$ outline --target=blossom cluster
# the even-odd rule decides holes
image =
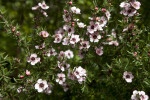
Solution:
[[[138,9],[140,9],[141,4],[139,4],[141,3],[135,0],[131,0],[131,2],[122,2],[120,5],[121,9],[122,7],[123,9],[120,13],[120,14],[124,14],[123,15],[131,17],[135,15],[136,14]]]
[[[42,80],[43,77],[42,74],[38,74],[42,76],[35,76],[39,78],[35,83],[35,79],[31,79],[32,83],[34,84],[34,87],[37,92],[42,93],[51,94],[53,85],[52,87],[51,83],[53,82],[57,85],[63,88],[65,92],[72,86],[71,82],[75,82],[78,84],[86,84],[88,77],[90,77],[88,69],[86,65],[82,64],[78,64],[74,63],[74,59],[78,59],[82,62],[84,60],[85,64],[90,53],[98,56],[95,57],[100,57],[102,58],[105,51],[108,47],[112,47],[116,48],[120,46],[122,38],[123,38],[121,34],[119,37],[118,32],[114,27],[109,29],[108,27],[111,16],[111,9],[107,8],[101,8],[95,7],[92,17],[88,17],[89,22],[88,23],[81,21],[77,17],[83,13],[78,7],[74,6],[71,1],[66,3],[67,5],[64,11],[63,18],[64,24],[53,33],[55,34],[50,34],[50,32],[45,29],[40,29],[36,30],[37,34],[35,34],[35,37],[38,37],[38,41],[32,41],[37,43],[30,47],[29,46],[29,51],[28,56],[26,61],[30,67],[33,67],[39,71],[45,71],[51,75],[47,75],[48,77]],[[126,21],[127,27],[123,29],[122,33],[125,35],[124,32],[125,32],[136,27],[132,24],[128,24],[128,19],[132,17],[138,15],[137,10],[139,10],[141,5],[139,1],[133,0],[128,0],[120,4],[121,10],[120,14],[123,14]],[[130,98],[133,100],[148,100],[148,95],[146,95],[144,91],[139,91],[135,90]],[[32,10],[36,10],[43,14],[44,16],[48,16],[45,10],[49,9],[49,7],[44,1],[36,6],[32,7]],[[123,79],[128,83],[133,83],[135,76],[133,72],[124,71],[123,75]],[[17,90],[18,94],[19,93],[27,91],[24,87],[20,86]],[[32,71],[25,69],[25,73],[27,77],[30,76]],[[20,80],[21,78],[23,81],[24,75],[20,75]],[[137,56],[138,52],[134,52],[134,56]],[[93,64],[93,66],[101,66],[98,64]],[[51,40],[51,43],[48,43],[47,40]],[[49,80],[49,76],[53,78]],[[31,50],[32,46],[34,49]],[[45,67],[45,63],[47,64]],[[26,80],[29,82],[30,80]]]
[[[131,100],[148,100],[149,99],[148,95],[146,95],[144,91],[140,91],[134,90],[132,96],[131,95]]]

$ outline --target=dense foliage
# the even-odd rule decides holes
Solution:
[[[130,99],[135,100],[148,100],[150,95],[150,43],[150,35],[149,20],[147,20],[150,15],[149,12],[150,7],[146,6],[150,2],[146,1],[126,0],[122,1],[116,0],[75,0],[70,1],[60,0],[49,1],[31,0],[16,0],[8,1],[0,0],[0,43],[0,98],[6,100],[10,99],[11,100],[31,100],[35,99],[46,100],[52,99],[69,100],[83,99],[96,100],[126,100]]]

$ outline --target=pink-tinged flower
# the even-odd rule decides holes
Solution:
[[[132,96],[131,95],[131,100],[148,100],[149,99],[148,95],[146,95],[144,91],[140,91],[134,90]]]
[[[58,61],[57,60],[58,67],[62,70],[60,71],[64,71],[67,70],[70,66],[70,65],[63,61],[63,63],[61,63]]]
[[[137,10],[133,9],[127,9],[128,15],[130,17],[134,16],[136,14]]]
[[[46,80],[38,79],[37,83],[35,85],[35,90],[36,88],[38,92],[43,92],[47,87],[48,89],[48,85]]]
[[[144,91],[139,91],[140,100],[148,100],[149,99],[148,95],[146,95]]]
[[[36,45],[35,48],[37,49],[41,49],[45,48],[45,43],[40,44],[42,45]]]
[[[65,45],[69,45],[69,37],[65,37],[63,40],[62,44]]]
[[[72,27],[68,25],[64,25],[63,28],[67,33],[68,31],[68,36],[72,36],[70,35],[72,34],[76,31],[74,31],[74,27]]]
[[[74,73],[75,72],[71,72],[73,71],[68,70],[68,78],[72,80],[77,80],[77,78]]]
[[[70,85],[66,83],[62,84],[62,86],[63,87],[65,92],[68,91],[69,87],[70,89]]]
[[[118,41],[112,41],[107,44],[112,45],[118,46],[119,45]]]
[[[65,52],[64,51],[60,51],[58,58],[59,59],[66,57],[65,56]]]
[[[30,71],[26,70],[26,75],[30,76],[28,75],[30,75]]]
[[[98,22],[96,22],[95,25],[97,25],[97,29],[98,31],[102,31],[104,29],[102,28],[103,26],[100,21],[100,23]]]
[[[80,40],[79,35],[76,35],[72,34],[70,40],[70,44],[74,44],[79,42]]]
[[[137,11],[137,10],[130,8],[126,8],[128,9],[124,9],[119,13],[122,14],[125,16],[127,16],[131,17],[135,15]]]
[[[61,34],[55,34],[54,38],[55,37],[54,43],[60,43],[63,37]]]
[[[48,14],[47,13],[43,11],[42,14],[46,17],[48,17]]]
[[[83,69],[80,65],[77,69],[76,66],[74,70],[74,75],[75,75],[79,83],[82,84],[83,81],[85,81],[85,77],[87,76],[86,71],[87,70]]]
[[[127,72],[126,70],[123,74],[123,78],[127,81],[125,82],[131,83],[133,78],[135,77],[132,75],[132,72]]]
[[[78,56],[82,59],[84,58],[85,54],[84,55],[83,51],[79,50]]]
[[[77,22],[78,27],[80,28],[84,28],[86,25],[85,24],[81,22]]]
[[[135,0],[134,0],[129,4],[133,5],[131,6],[137,10],[140,9],[141,3]]]
[[[106,16],[109,21],[111,15],[109,11],[106,11],[105,16],[106,14]]]
[[[67,50],[66,52],[65,50],[65,57],[67,57],[69,59],[73,58],[74,56],[73,52],[71,50]]]
[[[69,15],[63,15],[63,18],[65,22],[70,22],[71,20],[71,16]]]
[[[37,57],[37,54],[33,53],[35,54],[31,54],[31,56],[27,59],[28,60],[26,61],[31,63],[31,65],[35,65],[36,63],[40,62],[40,58]]]
[[[49,33],[46,31],[42,31],[38,34],[41,36],[45,38],[49,36]]]
[[[112,29],[112,31],[111,35],[115,38],[116,38],[116,33],[114,29]]]
[[[102,27],[106,26],[107,22],[107,20],[105,16],[102,16],[100,19],[99,25]]]
[[[56,33],[54,34],[62,34],[60,35],[64,36],[64,30],[61,28],[60,28],[54,32]]]
[[[32,10],[36,10],[40,8],[40,6],[36,6],[32,7]]]
[[[75,7],[71,7],[71,11],[76,14],[81,14],[80,11],[80,9]]]
[[[65,74],[61,73],[58,73],[57,76],[56,82],[60,84],[61,85],[65,82],[66,78],[65,79]]]
[[[125,32],[129,30],[129,28],[127,27],[125,28],[124,28],[122,32]]]
[[[129,8],[130,6],[130,4],[125,2],[122,2],[120,5],[121,8]]]
[[[90,23],[90,26],[87,26],[87,31],[92,34],[96,31],[97,31],[97,26],[99,25],[93,23],[95,22],[91,21]]]
[[[103,47],[97,48],[96,46],[95,50],[96,48],[96,52],[100,57],[103,53]]]
[[[45,10],[49,8],[50,7],[46,5],[44,0],[42,3],[38,3],[38,7],[39,6],[43,9]]]
[[[48,87],[43,91],[47,94],[50,94],[52,91],[51,92],[52,86],[50,83],[48,83]]]
[[[90,35],[90,42],[99,42],[99,39],[101,39],[101,37],[98,32],[96,32]]]
[[[80,45],[79,49],[88,49],[90,46],[89,41],[82,41],[80,42],[81,46]]]
[[[17,91],[19,93],[26,91],[26,88],[25,90],[22,86],[18,88]]]
[[[48,57],[53,56],[55,56],[57,53],[54,48],[53,48],[49,50],[47,54]]]

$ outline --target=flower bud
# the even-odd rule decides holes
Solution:
[[[30,71],[26,70],[26,75],[30,76],[28,75],[30,75]]]
[[[98,7],[95,7],[95,10],[98,11]]]
[[[103,8],[100,10],[104,12],[107,10]]]
[[[20,75],[21,80],[23,78],[25,77],[22,75]]]
[[[70,1],[67,3],[70,5],[72,5],[72,2]]]

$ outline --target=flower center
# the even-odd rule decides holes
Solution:
[[[45,84],[41,83],[38,85],[42,88],[45,86],[43,85]]]
[[[83,43],[83,47],[86,47],[88,45],[84,44]]]
[[[94,29],[94,25],[93,26],[92,24],[91,29]]]
[[[130,75],[126,75],[126,78],[130,78]]]
[[[93,35],[93,38],[96,39],[97,37],[97,35]]]
[[[63,80],[63,78],[61,77],[58,79]]]
[[[32,57],[31,60],[34,61],[35,59],[35,57]]]

